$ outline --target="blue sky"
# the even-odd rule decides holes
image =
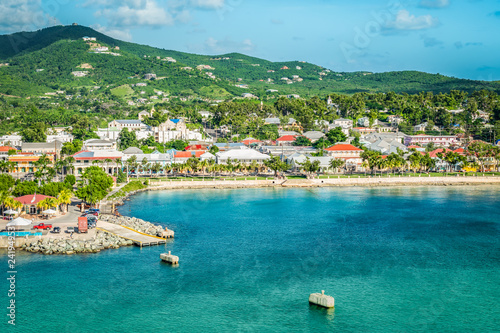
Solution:
[[[325,0],[113,0],[1,0],[0,5],[0,33],[4,34],[23,30],[34,30],[56,24],[70,24],[74,22],[94,28],[115,38],[168,49],[203,54],[216,54],[239,52],[273,61],[304,60],[337,71],[353,71],[362,70],[378,72],[401,70],[416,70],[470,79],[500,80],[500,0],[353,0],[349,1]]]

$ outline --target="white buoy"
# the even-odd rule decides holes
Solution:
[[[169,251],[168,254],[164,253],[160,254],[160,259],[165,262],[169,263],[173,265],[174,264],[178,264],[179,260],[179,257],[171,254],[171,251]]]
[[[324,290],[322,290],[321,293],[314,293],[310,294],[309,299],[309,303],[327,308],[333,308],[334,306],[334,297],[330,296],[324,294]]]

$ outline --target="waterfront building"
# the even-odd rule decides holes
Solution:
[[[114,150],[98,150],[92,151],[84,150],[71,155],[75,160],[74,164],[75,170],[74,172],[78,175],[81,175],[85,169],[91,166],[96,166],[100,167],[104,171],[109,174],[116,174],[121,167],[121,161],[124,153]]]
[[[324,148],[325,153],[330,157],[335,158],[342,159],[346,161],[346,166],[353,168],[357,170],[361,167],[362,161],[360,156],[363,150],[350,144],[337,144],[325,149]]]
[[[39,202],[48,198],[52,198],[56,199],[53,197],[35,193],[14,198],[14,200],[19,201],[23,206],[21,210],[24,213],[33,215],[40,214],[44,210],[43,209],[36,207]]]
[[[247,149],[236,149],[219,152],[215,154],[216,158],[216,164],[226,164],[229,159],[236,161],[243,164],[250,164],[255,161],[256,163],[261,164],[266,160],[270,158],[270,156],[266,154],[263,154],[253,149],[245,148]]]

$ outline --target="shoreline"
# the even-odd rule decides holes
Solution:
[[[225,188],[248,188],[271,187],[302,187],[357,186],[364,186],[368,187],[377,186],[426,186],[481,185],[500,185],[500,177],[496,176],[470,176],[426,177],[404,176],[382,177],[378,176],[370,177],[361,177],[354,175],[349,178],[337,178],[337,176],[331,176],[331,178],[311,179],[298,179],[254,180],[250,179],[246,180],[235,180],[197,181],[193,180],[179,181],[161,181],[153,182],[152,180],[147,188],[129,192],[126,194],[129,195],[141,192],[155,190],[174,189]]]
[[[245,180],[227,180],[205,181],[186,180],[184,181],[164,181],[150,182],[147,188],[127,192],[125,196],[114,202],[116,207],[123,205],[125,200],[130,200],[129,197],[139,193],[153,191],[194,189],[232,189],[255,188],[300,188],[323,187],[389,187],[406,186],[411,187],[434,186],[500,186],[500,177],[496,176],[469,176],[421,177],[409,176],[379,177],[375,176],[370,178],[353,175],[352,178],[341,178],[337,176],[330,176],[333,178],[311,179],[287,179],[253,180],[249,179]],[[109,206],[113,202],[101,202],[103,207]]]

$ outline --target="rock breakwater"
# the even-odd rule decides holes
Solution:
[[[167,229],[149,222],[133,217],[121,216],[105,215],[101,215],[100,220],[111,223],[124,226],[135,230],[142,233],[154,236],[161,237],[166,237]]]
[[[133,245],[133,241],[102,231],[98,230],[95,237],[87,240],[67,239],[60,239],[42,238],[31,243],[23,245],[21,248],[29,252],[47,254],[47,255],[56,254],[94,253],[99,252],[102,250],[112,248],[118,248],[122,246],[128,246]]]

